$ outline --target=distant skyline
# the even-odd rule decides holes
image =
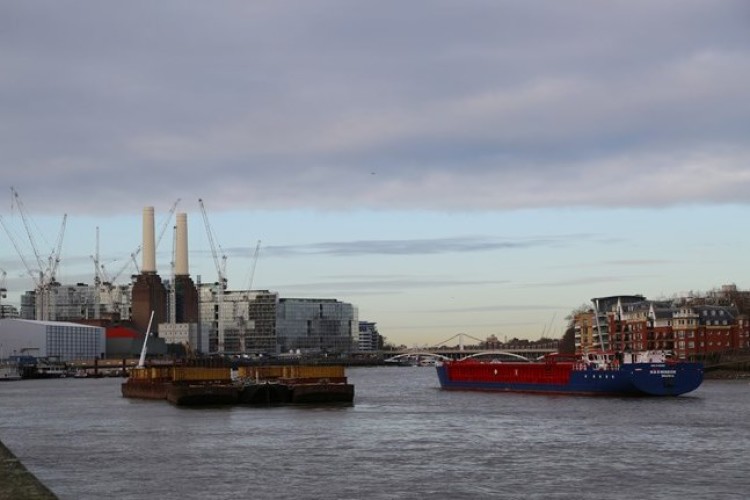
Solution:
[[[462,332],[481,338],[561,336],[566,314],[595,296],[642,293],[652,299],[734,283],[748,289],[750,156],[750,5],[743,1],[575,2],[466,1],[362,2],[310,0],[273,3],[174,1],[157,2],[31,2],[11,0],[0,6],[0,75],[2,184],[0,213],[20,242],[28,241],[8,187],[17,189],[34,222],[38,246],[46,257],[55,242],[63,212],[68,218],[58,278],[62,283],[93,282],[96,226],[100,227],[100,256],[109,273],[124,268],[120,283],[128,280],[130,255],[141,242],[141,208],[155,206],[157,229],[174,201],[181,198],[177,212],[188,212],[191,276],[212,282],[216,276],[197,199],[203,198],[215,234],[227,257],[230,289],[247,286],[257,240],[262,243],[252,288],[272,289],[287,297],[336,298],[357,305],[362,320],[374,321],[391,343],[430,345]],[[0,232],[0,268],[6,270],[10,304],[33,285],[4,230]],[[158,273],[169,278],[172,243],[169,229],[158,248]]]

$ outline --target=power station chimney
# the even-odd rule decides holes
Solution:
[[[154,219],[154,207],[144,207],[143,212],[143,238],[142,249],[143,253],[141,273],[137,276],[131,291],[131,320],[137,329],[145,333],[148,327],[152,312],[154,325],[152,330],[158,334],[159,324],[165,322],[167,306],[166,290],[156,270],[156,257]]]
[[[188,238],[187,217],[187,213],[178,213],[176,216],[176,237],[175,260],[175,276],[189,276],[188,255]]]
[[[143,248],[142,267],[141,272],[144,274],[156,274],[156,259],[155,236],[154,211],[154,206],[143,208]]]

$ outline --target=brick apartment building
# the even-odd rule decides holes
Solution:
[[[580,352],[590,349],[602,348],[619,351],[665,350],[673,352],[679,359],[698,358],[711,354],[750,347],[750,318],[739,309],[731,300],[750,292],[738,292],[731,284],[706,297],[698,298],[683,298],[670,301],[653,301],[641,296],[624,295],[593,299],[595,307],[588,311],[578,313],[574,318],[576,350]]]

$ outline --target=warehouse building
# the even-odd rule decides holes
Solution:
[[[55,357],[63,361],[69,361],[80,359],[103,358],[106,353],[106,333],[104,328],[66,322],[48,321],[40,321],[4,318],[0,320],[0,358],[24,355],[42,358],[49,357]]]

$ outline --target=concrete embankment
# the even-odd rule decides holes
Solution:
[[[9,449],[0,441],[0,500],[17,500],[21,499],[36,500],[54,500],[58,498],[32,474],[30,473]]]

